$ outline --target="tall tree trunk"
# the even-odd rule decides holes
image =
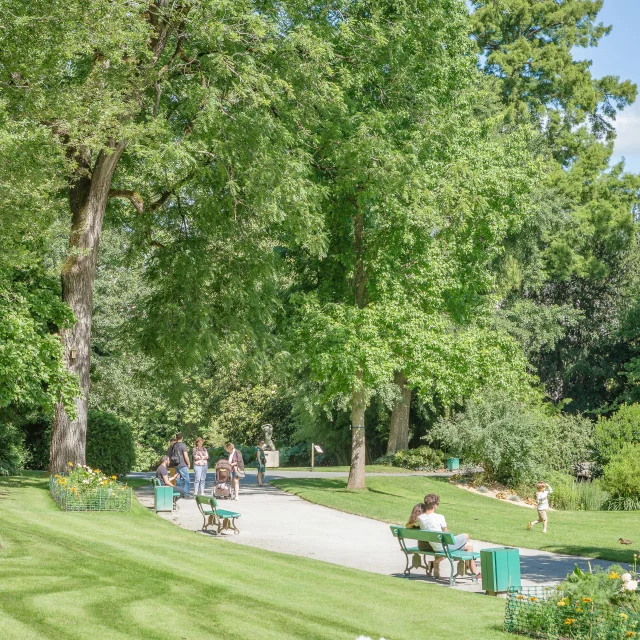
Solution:
[[[366,456],[365,437],[365,420],[366,398],[364,386],[364,373],[362,369],[356,372],[357,384],[352,393],[351,411],[352,421],[352,453],[350,471],[347,485],[347,489],[365,489],[365,460]],[[361,309],[366,306],[366,276],[364,264],[364,213],[357,208],[354,223],[354,246],[356,257],[354,279],[355,301],[356,306]]]
[[[70,152],[71,159],[77,163],[76,175],[69,187],[69,202],[72,215],[72,221],[68,255],[63,265],[61,275],[63,300],[71,307],[76,319],[75,325],[62,331],[65,361],[69,370],[78,375],[81,393],[75,400],[76,416],[71,420],[62,403],[57,404],[53,424],[50,454],[50,472],[61,472],[67,468],[67,463],[86,464],[85,456],[89,386],[92,304],[97,257],[104,216],[114,173],[125,144],[111,142],[109,151],[100,151],[92,169],[91,153],[85,149]]]
[[[406,386],[407,380],[403,372],[396,372],[394,380],[399,389],[401,396],[396,403],[392,411],[391,417],[389,437],[387,451],[387,455],[395,453],[399,450],[408,448],[409,422],[410,405],[412,390]]]

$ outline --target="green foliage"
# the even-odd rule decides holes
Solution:
[[[625,444],[640,444],[640,404],[625,405],[625,404],[609,417],[599,417],[595,427],[595,439],[598,458],[601,465],[605,465],[615,456],[619,453]]]
[[[0,421],[0,475],[13,475],[17,474],[22,470],[26,457],[26,453],[23,440],[23,436],[20,430],[12,424]]]
[[[532,400],[518,400],[507,394],[489,390],[483,395],[465,404],[465,411],[453,415],[450,419],[440,418],[424,439],[438,444],[447,451],[469,462],[481,464],[490,478],[503,482],[511,486],[539,480],[541,475],[551,470],[570,472],[575,462],[588,459],[592,446],[592,423],[580,416],[549,415]]]
[[[63,351],[62,344],[54,331],[73,320],[69,308],[59,300],[59,285],[39,267],[19,268],[4,268],[0,264],[0,412],[13,405],[23,410],[42,409],[52,414],[54,405],[61,397],[70,408],[77,389],[75,378],[66,371],[62,361]]]
[[[444,454],[427,446],[422,446],[415,449],[400,450],[393,455],[393,466],[423,471],[432,471],[440,469],[444,466]]]
[[[610,33],[611,28],[597,22],[597,15],[602,5],[602,0],[569,0],[549,1],[527,0],[472,0],[472,32],[479,51],[484,57],[482,64],[486,73],[496,77],[502,98],[511,119],[534,118],[547,129],[549,139],[561,138],[554,141],[559,152],[564,145],[564,156],[569,155],[576,148],[571,143],[576,125],[588,122],[590,130],[599,136],[612,136],[612,126],[606,118],[613,118],[618,110],[634,101],[637,90],[635,85],[628,81],[621,82],[615,75],[594,80],[590,71],[591,61],[574,61],[572,48],[596,46],[599,40]]]
[[[603,469],[603,486],[611,495],[614,500],[618,498],[640,498],[640,445],[631,442],[623,444],[618,453],[613,455]]]
[[[609,501],[609,494],[603,489],[599,480],[595,480],[591,482],[576,482],[574,477],[564,474],[555,474],[548,478],[554,492],[549,497],[549,503],[555,509],[567,511],[601,511]],[[530,494],[533,495],[535,489],[531,489]]]
[[[135,461],[135,454],[134,443],[129,425],[113,414],[107,412],[92,410],[89,414],[87,433],[87,445],[86,452],[87,462],[91,467],[101,469],[106,475],[125,475],[133,468]]]

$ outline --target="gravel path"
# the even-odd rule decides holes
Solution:
[[[237,535],[223,535],[225,540],[273,551],[312,558],[349,567],[382,574],[402,576],[404,557],[385,523],[313,504],[269,485],[258,487],[255,480],[255,473],[248,469],[247,476],[241,483],[239,501],[222,501],[222,506],[243,514],[238,523],[241,533]],[[520,548],[523,586],[558,584],[577,564],[586,570],[588,559]],[[180,511],[158,514],[179,526],[192,531],[201,531],[203,522],[194,500],[180,500]],[[449,567],[447,562],[442,562],[440,581],[417,573],[413,579],[448,584]],[[143,505],[153,509],[153,497],[150,485],[136,490],[136,494]],[[267,473],[267,481],[276,477],[318,477],[320,473],[294,472]],[[473,585],[469,577],[458,580],[457,588],[469,591],[481,591],[480,585]],[[214,475],[210,473],[207,477],[206,491],[208,495],[213,487]],[[474,550],[497,546],[474,540]],[[613,563],[600,560],[591,560],[592,565],[608,566]],[[342,477],[347,474],[335,474],[323,473],[322,477]],[[130,474],[145,477],[153,474]]]

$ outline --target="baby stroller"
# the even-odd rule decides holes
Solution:
[[[225,459],[221,459],[216,463],[215,470],[215,482],[213,492],[214,497],[218,499],[233,499],[232,469],[231,464]]]

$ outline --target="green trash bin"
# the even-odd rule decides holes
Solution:
[[[454,471],[459,470],[460,466],[460,462],[459,458],[448,458],[447,461],[447,469],[450,471]]]
[[[154,486],[154,508],[156,513],[160,511],[173,511],[173,492],[174,488],[170,486]]]
[[[521,588],[521,579],[519,549],[507,547],[497,547],[480,550],[481,559],[482,589],[490,595],[506,592],[511,588]]]

